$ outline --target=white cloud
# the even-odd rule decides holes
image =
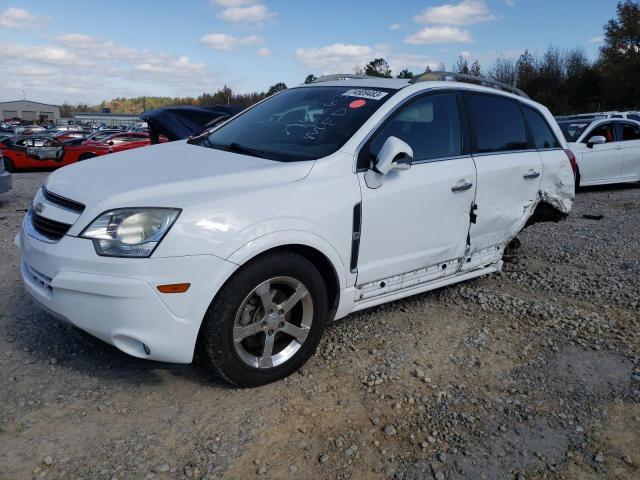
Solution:
[[[510,7],[514,7],[515,5],[515,0],[504,0],[506,5]]]
[[[33,14],[24,9],[20,8],[11,7],[0,14],[0,28],[31,29],[39,28],[43,24],[48,20]]]
[[[21,99],[21,90],[26,90],[29,98],[58,103],[63,101],[95,103],[118,96],[158,95],[177,96],[194,95],[221,87],[225,82],[219,79],[220,73],[211,71],[205,63],[192,61],[189,57],[126,47],[109,40],[103,40],[87,35],[74,33],[44,38],[50,43],[38,45],[29,45],[0,41],[0,81],[5,96],[14,96]]]
[[[253,4],[257,2],[257,0],[209,0],[212,4],[221,6],[227,8],[232,7],[236,7]]]
[[[490,13],[485,3],[480,0],[464,0],[457,4],[446,4],[428,8],[420,14],[415,16],[414,20],[419,23],[431,23],[449,25],[468,25],[495,20],[496,16]]]
[[[389,27],[390,30],[397,30],[402,26],[398,23],[392,23]]]
[[[257,55],[261,57],[268,57],[272,55],[272,54],[271,50],[265,47],[263,47],[258,50]]]
[[[404,42],[410,44],[425,44],[448,43],[472,43],[473,41],[470,32],[456,27],[446,26],[437,26],[435,27],[426,27],[416,33],[405,38]]]
[[[252,23],[254,24],[261,23],[276,16],[276,13],[272,12],[263,4],[253,4],[245,6],[235,6],[223,9],[218,15],[219,18],[225,21],[235,23]]]
[[[387,52],[386,48],[382,46],[375,47],[364,45],[344,44],[338,43],[326,46],[311,48],[300,48],[296,49],[296,58],[308,68],[322,70],[323,73],[347,73],[352,71],[354,66],[359,65],[364,65],[375,58],[384,57]]]
[[[598,44],[603,42],[603,37],[599,36],[597,36],[589,39],[588,42],[594,44]]]
[[[212,49],[216,50],[233,51],[241,46],[251,45],[255,45],[263,43],[262,37],[256,35],[252,35],[244,37],[236,37],[228,34],[218,33],[205,35],[201,38],[200,42]]]
[[[404,68],[420,73],[424,71],[427,66],[433,70],[437,69],[440,62],[427,55],[402,53],[392,54],[389,58],[388,63],[394,75],[396,75]]]

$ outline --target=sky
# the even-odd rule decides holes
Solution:
[[[605,23],[616,15],[616,0],[196,0],[167,1],[139,0],[0,0],[0,102],[25,98],[45,103],[96,103],[116,97],[155,96],[195,96],[227,85],[237,92],[263,91],[280,80],[290,86],[300,84],[308,74],[347,73],[377,57],[385,57],[396,75],[403,67],[415,72],[437,67],[442,61],[449,69],[461,54],[488,69],[497,56],[517,56],[525,50],[542,53],[550,45],[566,48],[582,47],[590,58],[596,58]]]

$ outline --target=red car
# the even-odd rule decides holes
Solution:
[[[65,144],[50,136],[38,135],[30,136],[18,136],[10,137],[0,142],[0,153],[4,158],[5,167],[10,171],[38,168],[56,168],[83,160],[113,152],[109,145],[95,145],[89,146]]]
[[[110,135],[110,136],[99,141],[95,141],[91,139],[82,142],[82,146],[108,145],[111,148],[113,152],[117,152],[140,147],[145,146],[150,144],[150,138],[148,133],[138,132],[123,132]],[[165,142],[167,141],[166,137],[161,136],[160,142]]]

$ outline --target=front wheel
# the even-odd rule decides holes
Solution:
[[[320,340],[328,319],[328,295],[322,275],[308,259],[291,252],[279,252],[264,255],[244,266],[224,285],[208,309],[203,322],[202,340],[207,361],[214,371],[233,384],[243,387],[254,387],[282,379],[299,369],[315,351]]]

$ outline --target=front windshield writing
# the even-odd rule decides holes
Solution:
[[[329,155],[339,149],[390,96],[393,90],[380,88],[365,88],[325,86],[314,86],[287,90],[253,107],[212,132],[193,139],[190,143],[205,147],[223,149],[280,161],[291,161],[317,159]]]

